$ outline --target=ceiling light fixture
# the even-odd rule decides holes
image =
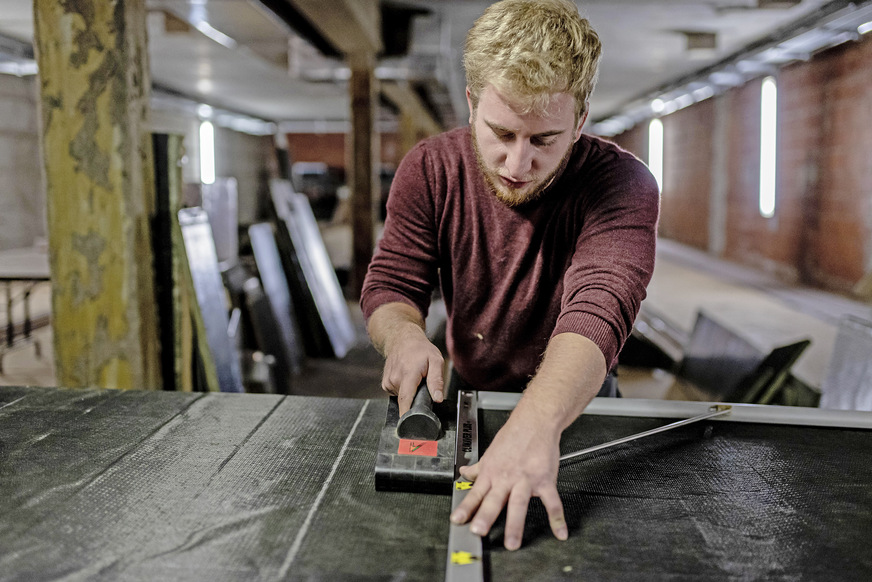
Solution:
[[[614,136],[652,117],[668,115],[693,102],[698,102],[744,84],[753,78],[775,75],[780,67],[799,60],[806,61],[818,52],[837,46],[845,42],[858,40],[863,35],[872,32],[872,0],[860,2],[831,2],[818,12],[795,21],[789,28],[781,29],[777,34],[745,48],[707,67],[655,89],[625,104],[605,119],[595,121],[592,125],[592,132],[608,137]],[[760,0],[758,8],[788,8],[792,5],[798,5],[800,1]]]
[[[698,102],[702,101],[711,97],[714,95],[714,89],[709,86],[705,86],[700,88],[693,91],[692,94],[695,101]]]

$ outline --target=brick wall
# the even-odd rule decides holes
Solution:
[[[0,74],[0,249],[19,248],[33,245],[36,237],[45,237],[46,232],[45,219],[46,197],[41,175],[41,160],[36,102],[36,77],[18,77]]]
[[[661,201],[660,235],[703,250],[707,247],[709,235],[708,222],[712,167],[712,124],[714,116],[713,100],[702,102],[695,107],[682,110],[663,118],[664,134],[664,176]]]
[[[814,273],[816,261],[815,257],[819,252],[821,205],[825,196],[821,179],[822,159],[821,154],[826,122],[826,86],[828,73],[825,62],[829,59],[822,55],[809,63],[783,68],[777,77],[779,92],[779,157],[778,192],[779,218],[786,207],[794,210],[795,252],[792,260],[798,280],[813,284],[817,279]]]
[[[775,76],[778,86],[778,164],[775,217],[765,218],[758,213],[759,175],[760,90],[762,79],[754,79],[742,86],[664,117],[665,149],[664,180],[660,235],[775,274],[788,282],[799,282],[846,294],[867,273],[872,272],[872,126],[872,34],[815,55],[811,60],[783,67]],[[706,232],[713,220],[712,193],[717,176],[722,176],[725,200],[723,216],[715,216],[724,232],[722,249],[712,247],[711,237]],[[612,139],[644,159],[647,154],[647,122]],[[727,121],[718,128],[716,111],[723,111]],[[719,159],[716,148],[725,151]]]
[[[643,161],[647,163],[648,157],[648,139],[647,124],[639,124],[617,136],[609,139],[621,147],[633,153]]]
[[[809,258],[809,271],[812,276],[832,287],[850,288],[866,272],[872,271],[872,153],[872,36],[867,34],[862,43],[849,43],[825,53],[815,64],[823,81],[820,91],[821,117],[818,144],[808,143],[809,155],[819,156],[819,206],[813,247],[815,251]],[[804,90],[814,90],[804,85]],[[795,74],[802,74],[801,68]]]
[[[340,168],[346,168],[346,158],[345,145],[346,135],[341,133],[296,133],[287,135],[289,153],[292,162],[323,162],[333,167]],[[381,163],[395,168],[400,161],[399,140],[398,135],[394,133],[387,133],[380,136]]]

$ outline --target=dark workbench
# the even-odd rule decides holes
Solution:
[[[374,491],[373,468],[387,401],[264,395],[0,388],[0,580],[443,580],[445,575],[450,497]],[[868,580],[872,577],[872,555],[867,544],[872,532],[872,430],[766,425],[706,421],[599,453],[562,469],[559,486],[567,507],[570,541],[552,540],[539,502],[530,514],[524,548],[514,553],[502,551],[499,537],[492,537],[487,563],[492,580],[616,579],[625,580],[687,579]],[[567,451],[664,424],[663,419],[583,415],[566,439]],[[487,443],[507,412],[485,411],[482,440]]]
[[[0,394],[0,580],[219,580],[339,579],[354,577],[425,579],[424,573],[444,571],[450,497],[376,492],[373,486],[374,456],[385,411],[382,401],[249,395],[3,388]],[[424,525],[409,516],[423,516]]]

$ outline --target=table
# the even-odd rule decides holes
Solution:
[[[0,387],[0,580],[440,580],[445,579],[450,496],[375,491],[373,469],[387,401],[247,394],[161,392]],[[627,580],[702,579],[868,580],[872,574],[872,553],[868,548],[872,502],[872,430],[837,425],[871,426],[870,413],[806,410],[803,423],[826,417],[833,426],[772,425],[754,422],[706,421],[612,449],[561,469],[558,485],[566,505],[571,539],[563,543],[552,539],[540,504],[531,509],[522,550],[512,553],[501,550],[500,523],[485,544],[489,576],[494,580],[615,579]],[[597,399],[565,435],[566,451],[666,423],[667,419],[695,414],[650,401]],[[511,408],[511,398],[493,404],[482,398],[481,444],[485,447]],[[771,407],[748,407],[752,418]]]
[[[30,308],[30,295],[35,285],[50,280],[50,270],[47,252],[40,248],[28,248],[0,251],[0,279],[4,284],[6,299],[6,325],[5,342],[0,343],[0,374],[3,370],[2,364],[4,355],[16,348],[34,342],[39,357],[39,343],[32,340],[31,333],[33,326]],[[24,289],[21,296],[21,301],[24,312],[24,319],[20,336],[16,337],[16,328],[13,317],[13,311],[16,301],[13,286],[16,282],[24,282]]]

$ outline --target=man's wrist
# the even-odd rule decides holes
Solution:
[[[381,355],[386,357],[396,343],[396,336],[404,334],[406,326],[411,330],[418,329],[423,333],[424,320],[416,309],[404,303],[390,303],[378,307],[370,317],[367,328],[374,346]]]
[[[424,329],[417,322],[409,321],[402,321],[395,324],[386,338],[383,347],[385,356],[393,350],[395,346],[404,344],[410,341],[414,341],[422,339],[427,340],[426,333]]]
[[[535,431],[545,438],[558,441],[563,431],[562,412],[549,403],[536,398],[525,392],[509,419],[508,423],[521,430]]]

